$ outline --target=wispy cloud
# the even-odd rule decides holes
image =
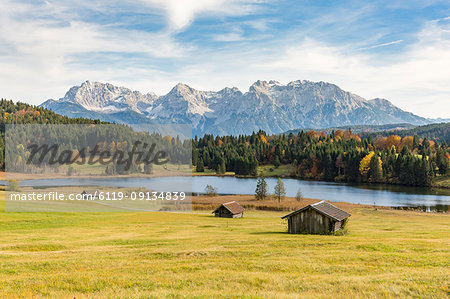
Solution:
[[[363,50],[374,49],[376,48],[388,46],[398,44],[403,42],[403,40],[398,40],[394,41],[385,43],[383,43],[371,46],[359,48],[358,50]]]
[[[153,91],[162,94],[181,81],[200,89],[215,90],[228,86],[236,86],[244,90],[257,79],[274,79],[285,83],[299,79],[334,82],[343,88],[368,98],[385,97],[405,109],[421,115],[448,117],[450,89],[450,45],[448,5],[441,12],[434,6],[429,15],[423,15],[427,7],[415,0],[408,8],[407,13],[422,14],[412,18],[405,18],[405,11],[396,19],[395,9],[405,9],[396,5],[388,14],[380,11],[381,4],[372,1],[356,5],[352,1],[334,2],[321,7],[319,3],[249,0],[159,0],[105,1],[75,0],[39,2],[0,0],[0,84],[1,96],[38,104],[49,97],[56,98],[63,96],[69,87],[88,79],[107,82],[144,91]],[[422,6],[423,11],[412,11],[411,5]]]
[[[227,42],[239,41],[244,40],[243,34],[243,30],[241,28],[237,27],[235,27],[232,31],[227,33],[215,35],[214,40],[218,41]]]

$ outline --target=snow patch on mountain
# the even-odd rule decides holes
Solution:
[[[124,87],[117,87],[111,84],[87,81],[79,86],[73,86],[59,101],[49,100],[40,105],[65,115],[72,116],[71,110],[77,110],[77,116],[83,111],[93,111],[103,119],[110,119],[108,115],[113,114],[117,117],[125,117],[127,111],[133,112],[135,116],[140,115],[139,120],[148,119],[163,123],[192,124],[194,134],[247,134],[261,129],[269,133],[278,133],[300,128],[321,128],[360,124],[373,125],[400,123],[408,123],[420,125],[432,122],[432,121],[402,110],[385,99],[377,99],[367,100],[359,96],[340,89],[337,85],[325,82],[315,82],[304,80],[292,81],[285,85],[273,80],[269,81],[258,80],[250,86],[248,91],[244,93],[235,87],[227,87],[219,91],[200,91],[180,82],[166,95],[158,96],[153,93],[144,94]],[[129,118],[123,118],[124,123],[130,122]]]

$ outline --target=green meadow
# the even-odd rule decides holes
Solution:
[[[279,218],[286,213],[276,212],[247,211],[242,219],[215,218],[209,213],[200,211],[189,214],[160,213],[10,213],[0,212],[0,298],[20,297],[83,298],[213,297],[244,298],[275,297],[279,298],[310,297],[430,297],[441,298],[450,296],[450,219],[448,214],[440,214],[355,207],[347,227],[348,233],[342,236],[316,235],[291,235],[286,233],[286,223]]]
[[[443,188],[450,189],[450,176],[448,175],[446,176],[439,176],[434,179],[433,187],[439,188]]]
[[[267,164],[269,165],[262,165],[258,166],[258,174],[260,174],[266,177],[284,177],[289,176],[294,169],[292,165],[289,164],[276,167],[272,164]],[[216,171],[212,169],[205,168],[204,172],[197,172],[194,166],[192,169],[192,174],[195,175],[216,175]],[[236,174],[233,172],[227,172],[223,175],[233,176]]]

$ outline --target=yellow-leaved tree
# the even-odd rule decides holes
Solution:
[[[360,163],[359,170],[362,176],[367,176],[368,173],[370,169],[370,162],[375,153],[373,152],[375,151],[372,151],[362,159]]]
[[[261,141],[265,144],[267,144],[267,139],[262,133],[260,136]]]

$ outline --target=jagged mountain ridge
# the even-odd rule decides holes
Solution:
[[[385,99],[367,100],[359,96],[343,90],[336,85],[324,82],[294,81],[284,85],[276,81],[259,81],[251,85],[248,92],[243,93],[237,88],[225,88],[219,91],[201,91],[181,83],[177,84],[168,94],[160,96],[150,93],[145,94],[122,87],[117,87],[112,84],[87,81],[79,86],[74,86],[60,100],[48,100],[40,105],[58,113],[73,117],[83,116],[124,123],[136,120],[134,124],[145,122],[174,123],[192,123],[194,135],[202,135],[206,133],[218,135],[233,134],[247,134],[261,129],[269,133],[279,133],[298,128],[323,128],[350,125],[375,125],[401,123],[410,123],[416,125],[429,124],[431,120],[403,111]]]
[[[80,86],[75,86],[69,89],[65,96],[58,101],[63,102],[69,102],[74,104],[78,104],[87,110],[94,111],[98,111],[104,113],[114,113],[119,111],[132,110],[140,113],[141,110],[146,108],[159,97],[152,93],[142,94],[138,91],[131,91],[130,89],[122,87],[117,87],[111,84],[98,82],[86,81]]]

